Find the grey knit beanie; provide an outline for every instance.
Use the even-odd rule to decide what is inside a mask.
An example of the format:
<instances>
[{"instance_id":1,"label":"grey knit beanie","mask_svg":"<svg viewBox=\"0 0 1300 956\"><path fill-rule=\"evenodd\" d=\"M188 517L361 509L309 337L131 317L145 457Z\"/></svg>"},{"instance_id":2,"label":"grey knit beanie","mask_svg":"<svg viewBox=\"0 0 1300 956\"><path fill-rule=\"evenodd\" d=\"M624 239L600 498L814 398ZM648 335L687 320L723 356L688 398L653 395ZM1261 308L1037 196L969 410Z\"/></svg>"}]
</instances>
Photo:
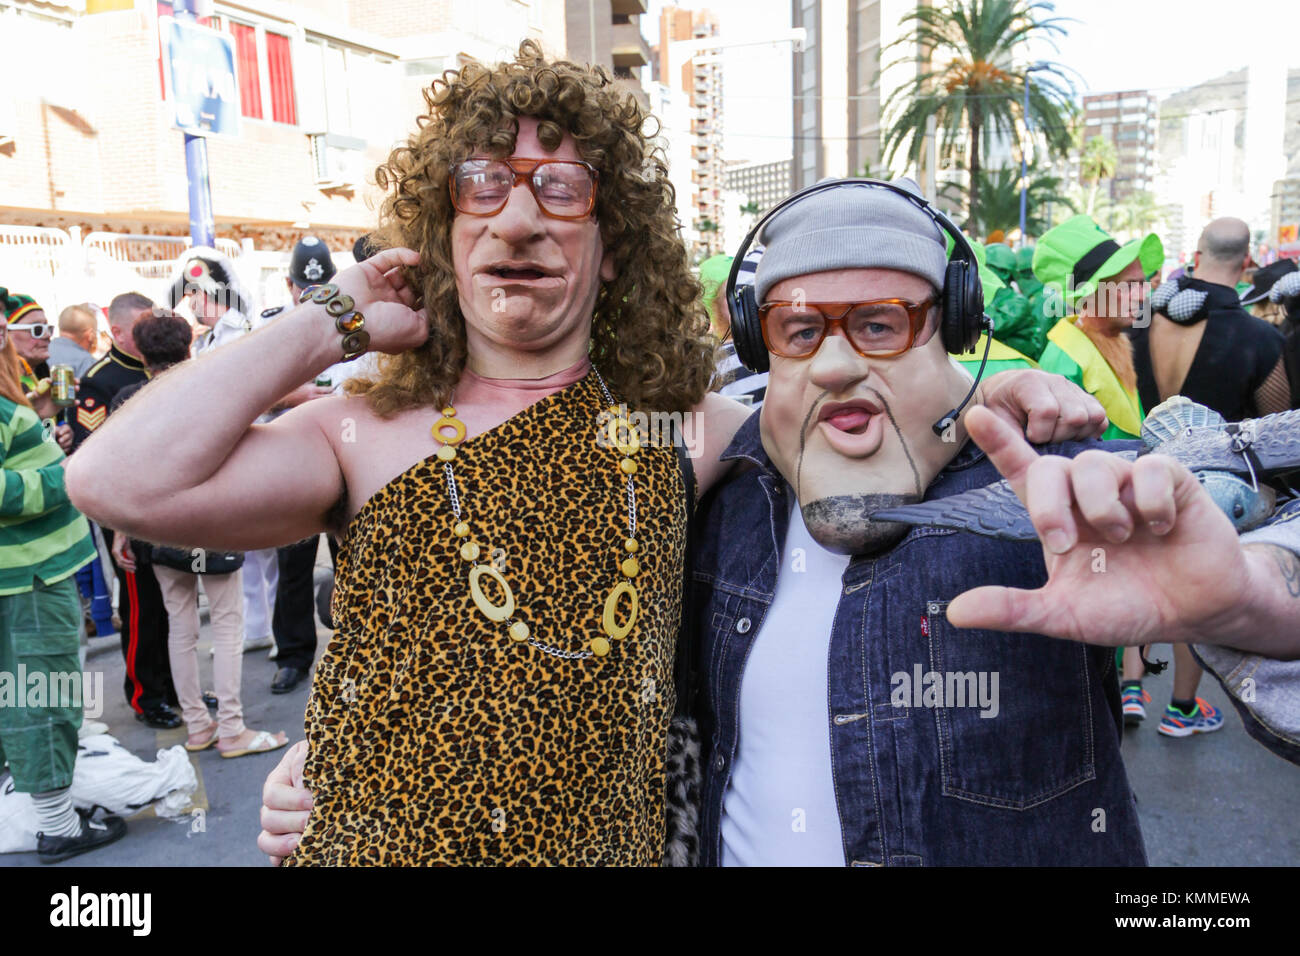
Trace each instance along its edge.
<instances>
[{"instance_id":1,"label":"grey knit beanie","mask_svg":"<svg viewBox=\"0 0 1300 956\"><path fill-rule=\"evenodd\" d=\"M761 304L770 288L784 279L830 270L854 268L888 268L916 274L928 280L937 290L943 289L947 258L945 236L930 216L913 203L890 190L863 184L846 183L841 187L822 190L786 208L765 225L759 238L766 247L756 273L756 299ZM920 196L919 186L910 179L898 178L892 184Z\"/></svg>"}]
</instances>

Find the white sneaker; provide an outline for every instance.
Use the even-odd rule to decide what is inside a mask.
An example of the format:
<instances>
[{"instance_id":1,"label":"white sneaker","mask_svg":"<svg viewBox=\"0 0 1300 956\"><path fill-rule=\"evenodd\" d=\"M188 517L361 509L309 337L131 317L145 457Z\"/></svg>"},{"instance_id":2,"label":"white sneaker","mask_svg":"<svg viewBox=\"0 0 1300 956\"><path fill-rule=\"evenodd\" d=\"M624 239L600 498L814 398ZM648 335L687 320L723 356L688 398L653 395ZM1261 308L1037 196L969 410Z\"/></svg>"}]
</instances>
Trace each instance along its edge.
<instances>
[{"instance_id":1,"label":"white sneaker","mask_svg":"<svg viewBox=\"0 0 1300 956\"><path fill-rule=\"evenodd\" d=\"M245 639L243 646L243 652L246 653L252 651L265 649L273 647L275 642L272 636L269 635L254 639Z\"/></svg>"},{"instance_id":2,"label":"white sneaker","mask_svg":"<svg viewBox=\"0 0 1300 956\"><path fill-rule=\"evenodd\" d=\"M84 717L78 733L78 739L83 739L88 737L101 735L107 733L109 729L108 725L100 721Z\"/></svg>"},{"instance_id":3,"label":"white sneaker","mask_svg":"<svg viewBox=\"0 0 1300 956\"><path fill-rule=\"evenodd\" d=\"M272 645L270 650L267 655L269 660L276 660L278 657L278 644L272 639Z\"/></svg>"},{"instance_id":4,"label":"white sneaker","mask_svg":"<svg viewBox=\"0 0 1300 956\"><path fill-rule=\"evenodd\" d=\"M274 638L268 635L261 638L253 639L247 639L243 642L242 649L243 653L270 648L274 648ZM213 645L208 652L210 656L215 656L215 648Z\"/></svg>"}]
</instances>

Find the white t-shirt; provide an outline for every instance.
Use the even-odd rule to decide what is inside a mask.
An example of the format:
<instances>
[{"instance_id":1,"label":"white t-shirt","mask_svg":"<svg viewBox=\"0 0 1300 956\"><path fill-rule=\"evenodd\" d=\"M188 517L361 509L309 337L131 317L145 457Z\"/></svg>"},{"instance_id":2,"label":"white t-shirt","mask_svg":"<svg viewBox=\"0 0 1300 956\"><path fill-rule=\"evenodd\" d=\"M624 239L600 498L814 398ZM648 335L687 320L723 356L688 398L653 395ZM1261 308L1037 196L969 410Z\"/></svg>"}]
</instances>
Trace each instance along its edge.
<instances>
[{"instance_id":1,"label":"white t-shirt","mask_svg":"<svg viewBox=\"0 0 1300 956\"><path fill-rule=\"evenodd\" d=\"M723 866L843 866L845 862L832 774L828 693L828 659L832 626L850 557L829 552L810 537L798 507L793 507L773 601L751 648L742 679L739 708L739 746L724 804L721 824Z\"/></svg>"}]
</instances>

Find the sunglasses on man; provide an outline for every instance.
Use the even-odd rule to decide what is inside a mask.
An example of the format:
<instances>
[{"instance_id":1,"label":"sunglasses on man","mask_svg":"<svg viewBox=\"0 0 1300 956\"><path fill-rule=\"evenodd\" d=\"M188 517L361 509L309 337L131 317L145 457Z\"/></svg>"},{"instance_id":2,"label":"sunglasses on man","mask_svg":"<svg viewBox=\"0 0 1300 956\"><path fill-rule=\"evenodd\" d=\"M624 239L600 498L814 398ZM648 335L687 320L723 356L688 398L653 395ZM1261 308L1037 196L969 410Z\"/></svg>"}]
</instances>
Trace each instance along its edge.
<instances>
[{"instance_id":1,"label":"sunglasses on man","mask_svg":"<svg viewBox=\"0 0 1300 956\"><path fill-rule=\"evenodd\" d=\"M53 330L51 324L41 323L39 324L14 324L6 326L9 331L17 331L26 332L36 339L40 339L51 337Z\"/></svg>"}]
</instances>

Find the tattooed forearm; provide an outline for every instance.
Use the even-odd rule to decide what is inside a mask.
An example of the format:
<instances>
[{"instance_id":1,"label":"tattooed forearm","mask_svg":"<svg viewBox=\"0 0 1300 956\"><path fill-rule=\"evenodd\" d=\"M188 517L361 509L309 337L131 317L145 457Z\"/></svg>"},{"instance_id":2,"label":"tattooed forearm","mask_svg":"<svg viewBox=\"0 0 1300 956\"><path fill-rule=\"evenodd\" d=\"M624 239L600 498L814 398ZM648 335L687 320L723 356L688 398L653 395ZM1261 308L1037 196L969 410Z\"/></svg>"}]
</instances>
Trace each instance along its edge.
<instances>
[{"instance_id":1,"label":"tattooed forearm","mask_svg":"<svg viewBox=\"0 0 1300 956\"><path fill-rule=\"evenodd\" d=\"M1287 549L1276 545L1261 545L1260 549L1267 552L1276 563L1279 569L1285 586L1289 595L1294 598L1300 599L1300 559L1294 553Z\"/></svg>"}]
</instances>

